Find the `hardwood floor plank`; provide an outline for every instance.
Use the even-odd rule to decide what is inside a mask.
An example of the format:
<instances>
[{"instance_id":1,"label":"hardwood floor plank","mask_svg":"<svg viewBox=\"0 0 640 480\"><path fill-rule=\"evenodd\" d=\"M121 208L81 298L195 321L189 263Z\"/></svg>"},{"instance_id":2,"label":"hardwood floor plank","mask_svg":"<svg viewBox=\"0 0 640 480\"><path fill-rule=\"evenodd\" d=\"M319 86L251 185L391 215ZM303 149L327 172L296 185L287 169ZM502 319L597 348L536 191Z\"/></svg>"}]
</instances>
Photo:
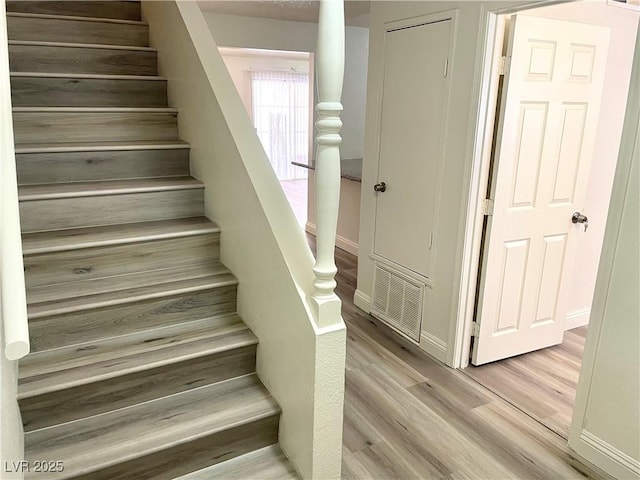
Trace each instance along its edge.
<instances>
[{"instance_id":1,"label":"hardwood floor plank","mask_svg":"<svg viewBox=\"0 0 640 480\"><path fill-rule=\"evenodd\" d=\"M571 421L587 328L586 326L566 332L562 344L478 367L471 366L464 370L465 373L556 433L566 439Z\"/></svg>"},{"instance_id":2,"label":"hardwood floor plank","mask_svg":"<svg viewBox=\"0 0 640 480\"><path fill-rule=\"evenodd\" d=\"M562 479L581 479L587 477L573 465L580 465L571 457L565 440L464 373L446 367L353 304L357 258L336 248L338 294L342 300L342 314L347 326L347 353L342 478L350 480L379 479L433 479L444 478L452 480ZM543 366L555 375L557 401L563 400L571 383L555 360L533 358L528 361L528 369L534 370ZM548 424L560 420L554 408L547 404L538 408L546 415ZM315 238L308 236L313 252ZM567 358L566 362L575 363L575 356Z\"/></svg>"}]
</instances>

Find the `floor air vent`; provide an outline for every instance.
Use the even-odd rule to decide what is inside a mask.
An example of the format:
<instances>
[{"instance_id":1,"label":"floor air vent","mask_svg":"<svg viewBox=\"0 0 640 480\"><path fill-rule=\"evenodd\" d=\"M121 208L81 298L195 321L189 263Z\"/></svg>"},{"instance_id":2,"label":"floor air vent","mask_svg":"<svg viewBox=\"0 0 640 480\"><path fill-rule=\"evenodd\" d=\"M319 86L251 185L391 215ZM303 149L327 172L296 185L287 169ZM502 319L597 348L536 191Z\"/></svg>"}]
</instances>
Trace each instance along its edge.
<instances>
[{"instance_id":1,"label":"floor air vent","mask_svg":"<svg viewBox=\"0 0 640 480\"><path fill-rule=\"evenodd\" d=\"M423 307L424 285L414 282L382 265L376 264L374 276L374 283L372 309L371 313L375 316L417 342L419 342Z\"/></svg>"}]
</instances>

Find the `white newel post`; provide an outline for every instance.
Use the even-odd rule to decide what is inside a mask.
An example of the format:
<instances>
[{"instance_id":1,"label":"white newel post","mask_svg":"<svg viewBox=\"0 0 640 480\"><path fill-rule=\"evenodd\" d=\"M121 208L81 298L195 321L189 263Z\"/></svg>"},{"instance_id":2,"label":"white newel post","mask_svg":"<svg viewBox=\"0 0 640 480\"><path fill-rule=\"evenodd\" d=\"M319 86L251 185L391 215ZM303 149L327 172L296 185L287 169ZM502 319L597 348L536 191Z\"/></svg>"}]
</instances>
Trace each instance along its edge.
<instances>
[{"instance_id":1,"label":"white newel post","mask_svg":"<svg viewBox=\"0 0 640 480\"><path fill-rule=\"evenodd\" d=\"M320 4L316 56L316 71L318 95L316 130L317 153L315 163L316 249L314 292L312 300L317 309L317 318L320 326L327 326L339 322L341 303L334 291L336 284L334 278L337 271L334 256L340 189L340 154L339 147L341 140L339 133L342 126L340 115L343 108L341 102L344 68L345 35L344 30L344 7L343 0L321 0Z\"/></svg>"}]
</instances>

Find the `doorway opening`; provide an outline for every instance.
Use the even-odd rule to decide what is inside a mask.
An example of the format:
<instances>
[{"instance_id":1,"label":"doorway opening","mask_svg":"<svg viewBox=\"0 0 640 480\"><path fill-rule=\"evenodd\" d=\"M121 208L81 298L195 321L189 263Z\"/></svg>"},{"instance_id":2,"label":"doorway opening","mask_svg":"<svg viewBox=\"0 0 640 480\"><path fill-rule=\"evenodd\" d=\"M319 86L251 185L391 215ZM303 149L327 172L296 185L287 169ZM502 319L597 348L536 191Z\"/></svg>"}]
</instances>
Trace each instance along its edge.
<instances>
[{"instance_id":1,"label":"doorway opening","mask_svg":"<svg viewBox=\"0 0 640 480\"><path fill-rule=\"evenodd\" d=\"M488 199L480 203L475 228L477 247L477 278L471 318L466 318L466 338L462 341L460 365L464 372L564 438L568 437L594 289L627 99L639 15L602 0L553 5L496 16L495 44L488 48L485 61L495 68L488 85L485 149L478 177L478 198Z\"/></svg>"},{"instance_id":2,"label":"doorway opening","mask_svg":"<svg viewBox=\"0 0 640 480\"><path fill-rule=\"evenodd\" d=\"M307 222L308 202L308 169L298 165L310 165L312 156L313 108L313 54L308 52L296 52L227 47L219 47L220 52L278 179L300 226L304 228Z\"/></svg>"}]
</instances>

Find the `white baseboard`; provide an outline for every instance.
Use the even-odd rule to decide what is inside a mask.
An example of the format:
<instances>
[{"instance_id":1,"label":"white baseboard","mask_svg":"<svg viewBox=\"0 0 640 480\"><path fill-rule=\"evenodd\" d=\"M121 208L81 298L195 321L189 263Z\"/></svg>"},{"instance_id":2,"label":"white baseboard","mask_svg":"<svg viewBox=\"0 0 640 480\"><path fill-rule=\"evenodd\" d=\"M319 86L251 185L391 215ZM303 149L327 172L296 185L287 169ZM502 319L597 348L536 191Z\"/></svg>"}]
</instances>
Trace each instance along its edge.
<instances>
[{"instance_id":1,"label":"white baseboard","mask_svg":"<svg viewBox=\"0 0 640 480\"><path fill-rule=\"evenodd\" d=\"M431 334L423 331L421 333L420 340L421 338L420 346L423 350L441 362L446 363L447 359L447 343L438 338Z\"/></svg>"},{"instance_id":2,"label":"white baseboard","mask_svg":"<svg viewBox=\"0 0 640 480\"><path fill-rule=\"evenodd\" d=\"M355 305L356 306L367 313L371 313L371 298L360 290L356 289L353 300Z\"/></svg>"},{"instance_id":3,"label":"white baseboard","mask_svg":"<svg viewBox=\"0 0 640 480\"><path fill-rule=\"evenodd\" d=\"M640 461L630 456L587 430L583 429L580 433L578 445L570 445L579 456L584 458L589 462L593 464L615 478L640 478Z\"/></svg>"},{"instance_id":4,"label":"white baseboard","mask_svg":"<svg viewBox=\"0 0 640 480\"><path fill-rule=\"evenodd\" d=\"M587 308L588 309L577 310L568 314L566 317L565 326L565 330L569 330L583 326L588 325L591 309Z\"/></svg>"},{"instance_id":5,"label":"white baseboard","mask_svg":"<svg viewBox=\"0 0 640 480\"><path fill-rule=\"evenodd\" d=\"M339 235L336 235L336 247L337 247L350 253L353 255L358 256L359 248L359 244L351 240ZM305 231L315 236L316 234L316 225L311 223L307 222L305 227Z\"/></svg>"}]
</instances>

